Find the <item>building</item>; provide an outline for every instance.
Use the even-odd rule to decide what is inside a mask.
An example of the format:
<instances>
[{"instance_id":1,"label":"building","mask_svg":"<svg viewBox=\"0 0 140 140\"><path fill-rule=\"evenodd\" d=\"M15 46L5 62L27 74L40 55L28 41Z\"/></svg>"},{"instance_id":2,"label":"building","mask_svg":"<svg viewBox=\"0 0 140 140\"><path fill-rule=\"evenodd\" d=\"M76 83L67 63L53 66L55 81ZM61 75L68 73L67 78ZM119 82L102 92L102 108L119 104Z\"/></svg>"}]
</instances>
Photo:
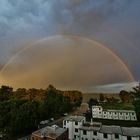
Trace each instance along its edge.
<instances>
[{"instance_id":1,"label":"building","mask_svg":"<svg viewBox=\"0 0 140 140\"><path fill-rule=\"evenodd\" d=\"M66 117L63 121L63 128L67 129L66 128L68 129L69 139L72 140L78 138L79 138L79 127L83 125L85 122L85 117L83 116L68 116L70 117Z\"/></svg>"},{"instance_id":2,"label":"building","mask_svg":"<svg viewBox=\"0 0 140 140\"><path fill-rule=\"evenodd\" d=\"M136 121L137 119L136 112L132 110L111 110L107 109L107 110L104 109L100 106L92 106L92 117L95 118L106 119L121 120L127 120Z\"/></svg>"},{"instance_id":3,"label":"building","mask_svg":"<svg viewBox=\"0 0 140 140\"><path fill-rule=\"evenodd\" d=\"M63 128L61 128L55 125L51 126L48 126L36 131L32 133L31 138L31 140L68 140L68 130Z\"/></svg>"},{"instance_id":4,"label":"building","mask_svg":"<svg viewBox=\"0 0 140 140\"><path fill-rule=\"evenodd\" d=\"M63 123L63 127L68 129L69 135L69 140L140 140L140 128L138 127L123 127L112 125L102 125L102 123L98 122L85 122L85 118L84 118L81 116L71 116L71 117L64 119Z\"/></svg>"}]
</instances>

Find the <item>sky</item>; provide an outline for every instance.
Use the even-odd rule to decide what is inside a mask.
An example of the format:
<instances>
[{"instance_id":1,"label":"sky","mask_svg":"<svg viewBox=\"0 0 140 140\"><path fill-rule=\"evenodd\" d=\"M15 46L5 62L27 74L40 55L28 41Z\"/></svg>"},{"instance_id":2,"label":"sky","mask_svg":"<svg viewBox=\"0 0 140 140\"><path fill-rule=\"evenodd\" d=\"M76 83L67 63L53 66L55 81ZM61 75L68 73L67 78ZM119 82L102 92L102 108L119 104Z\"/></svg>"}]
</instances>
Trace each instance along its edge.
<instances>
[{"instance_id":1,"label":"sky","mask_svg":"<svg viewBox=\"0 0 140 140\"><path fill-rule=\"evenodd\" d=\"M132 73L134 77L136 82L140 80L140 46L139 48L140 40L140 27L139 29L140 21L140 0L74 0L10 0L1 0L0 3L0 66L1 68L16 54L29 43L44 38L52 36L61 35L73 35L80 36L92 39L102 44L108 48L118 56L124 63ZM105 78L104 82L93 83L89 79L89 85L98 87L92 90L106 89L113 91L117 91L125 87L129 87L135 84L129 79L128 81L126 78L122 79ZM23 54L27 54L28 50L16 57L19 61L22 55ZM97 49L95 44L93 52L104 52ZM114 73L115 73L115 68L112 68L112 76L116 77ZM100 57L105 60L107 54L105 54L104 57ZM120 65L115 61L114 59L115 65ZM123 73L119 72L121 78ZM31 55L29 55L31 60L33 60ZM110 62L106 61L104 62L108 64ZM64 39L59 42L62 42L66 39ZM32 54L33 50L29 53ZM25 60L22 62L26 63L26 61ZM79 59L79 64L81 64L80 61ZM84 57L88 56L88 54L85 56Z\"/></svg>"}]
</instances>

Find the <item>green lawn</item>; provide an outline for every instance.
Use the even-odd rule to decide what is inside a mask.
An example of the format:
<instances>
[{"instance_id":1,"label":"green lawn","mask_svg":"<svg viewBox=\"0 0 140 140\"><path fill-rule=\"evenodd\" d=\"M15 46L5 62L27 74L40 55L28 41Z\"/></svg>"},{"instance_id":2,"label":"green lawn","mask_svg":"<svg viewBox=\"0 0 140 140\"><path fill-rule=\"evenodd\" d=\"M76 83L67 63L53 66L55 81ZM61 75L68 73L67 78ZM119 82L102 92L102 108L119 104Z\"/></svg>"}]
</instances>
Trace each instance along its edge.
<instances>
[{"instance_id":1,"label":"green lawn","mask_svg":"<svg viewBox=\"0 0 140 140\"><path fill-rule=\"evenodd\" d=\"M111 109L124 110L134 110L134 107L132 103L105 103L100 105L105 109Z\"/></svg>"}]
</instances>

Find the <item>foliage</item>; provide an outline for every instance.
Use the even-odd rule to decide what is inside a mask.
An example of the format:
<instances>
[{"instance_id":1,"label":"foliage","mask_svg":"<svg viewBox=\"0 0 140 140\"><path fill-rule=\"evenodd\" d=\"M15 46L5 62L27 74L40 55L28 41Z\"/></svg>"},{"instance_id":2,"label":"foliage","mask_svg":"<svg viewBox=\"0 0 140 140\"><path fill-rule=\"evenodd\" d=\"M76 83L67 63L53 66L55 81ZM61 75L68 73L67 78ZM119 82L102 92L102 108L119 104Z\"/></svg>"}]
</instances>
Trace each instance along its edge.
<instances>
[{"instance_id":1,"label":"foliage","mask_svg":"<svg viewBox=\"0 0 140 140\"><path fill-rule=\"evenodd\" d=\"M130 92L134 97L134 99L133 103L135 107L135 110L137 114L137 118L140 123L140 85L135 87L134 87L132 91Z\"/></svg>"},{"instance_id":2,"label":"foliage","mask_svg":"<svg viewBox=\"0 0 140 140\"><path fill-rule=\"evenodd\" d=\"M27 90L27 89L20 88L15 91L10 87L6 86L2 86L0 90L0 100L1 98L0 105L0 131L6 133L7 135L14 136L22 134L27 134L31 132L36 129L37 129L39 122L43 120L50 119L48 118L59 116L66 112L72 111L72 109L78 106L81 102L81 98L76 98L75 102L72 101L69 96L64 96L64 92L56 89L51 85L46 89L45 90L31 89ZM37 93L41 93L41 100L36 100L36 94L39 94ZM25 99L24 98L25 96L29 98Z\"/></svg>"},{"instance_id":3,"label":"foliage","mask_svg":"<svg viewBox=\"0 0 140 140\"><path fill-rule=\"evenodd\" d=\"M99 99L100 97L100 101L103 102L105 99L104 95L101 93Z\"/></svg>"},{"instance_id":4,"label":"foliage","mask_svg":"<svg viewBox=\"0 0 140 140\"><path fill-rule=\"evenodd\" d=\"M88 102L89 108L91 109L93 105L98 105L99 104L97 100L97 99L90 98Z\"/></svg>"},{"instance_id":5,"label":"foliage","mask_svg":"<svg viewBox=\"0 0 140 140\"><path fill-rule=\"evenodd\" d=\"M132 102L133 101L133 97L131 93L132 92L130 92L123 90L119 92L121 93L119 95L123 103L124 102Z\"/></svg>"},{"instance_id":6,"label":"foliage","mask_svg":"<svg viewBox=\"0 0 140 140\"><path fill-rule=\"evenodd\" d=\"M12 94L13 90L13 88L8 86L1 86L0 91L0 101L8 100Z\"/></svg>"}]
</instances>

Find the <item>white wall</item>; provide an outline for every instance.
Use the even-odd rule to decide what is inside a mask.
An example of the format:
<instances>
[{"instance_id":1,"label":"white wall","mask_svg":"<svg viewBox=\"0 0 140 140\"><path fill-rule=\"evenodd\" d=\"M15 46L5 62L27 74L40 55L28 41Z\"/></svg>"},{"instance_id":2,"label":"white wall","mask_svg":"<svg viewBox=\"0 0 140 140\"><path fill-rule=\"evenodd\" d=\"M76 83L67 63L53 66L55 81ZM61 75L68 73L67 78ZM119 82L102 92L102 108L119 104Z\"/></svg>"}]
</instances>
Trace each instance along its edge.
<instances>
[{"instance_id":1,"label":"white wall","mask_svg":"<svg viewBox=\"0 0 140 140\"><path fill-rule=\"evenodd\" d=\"M92 117L95 118L111 119L118 120L129 120L136 121L137 119L135 111L131 111L131 110L126 112L125 110L123 111L122 109L121 112L119 112L116 110L117 111L113 110L114 111L110 110L102 110L104 109L100 106L93 106L92 109Z\"/></svg>"}]
</instances>

